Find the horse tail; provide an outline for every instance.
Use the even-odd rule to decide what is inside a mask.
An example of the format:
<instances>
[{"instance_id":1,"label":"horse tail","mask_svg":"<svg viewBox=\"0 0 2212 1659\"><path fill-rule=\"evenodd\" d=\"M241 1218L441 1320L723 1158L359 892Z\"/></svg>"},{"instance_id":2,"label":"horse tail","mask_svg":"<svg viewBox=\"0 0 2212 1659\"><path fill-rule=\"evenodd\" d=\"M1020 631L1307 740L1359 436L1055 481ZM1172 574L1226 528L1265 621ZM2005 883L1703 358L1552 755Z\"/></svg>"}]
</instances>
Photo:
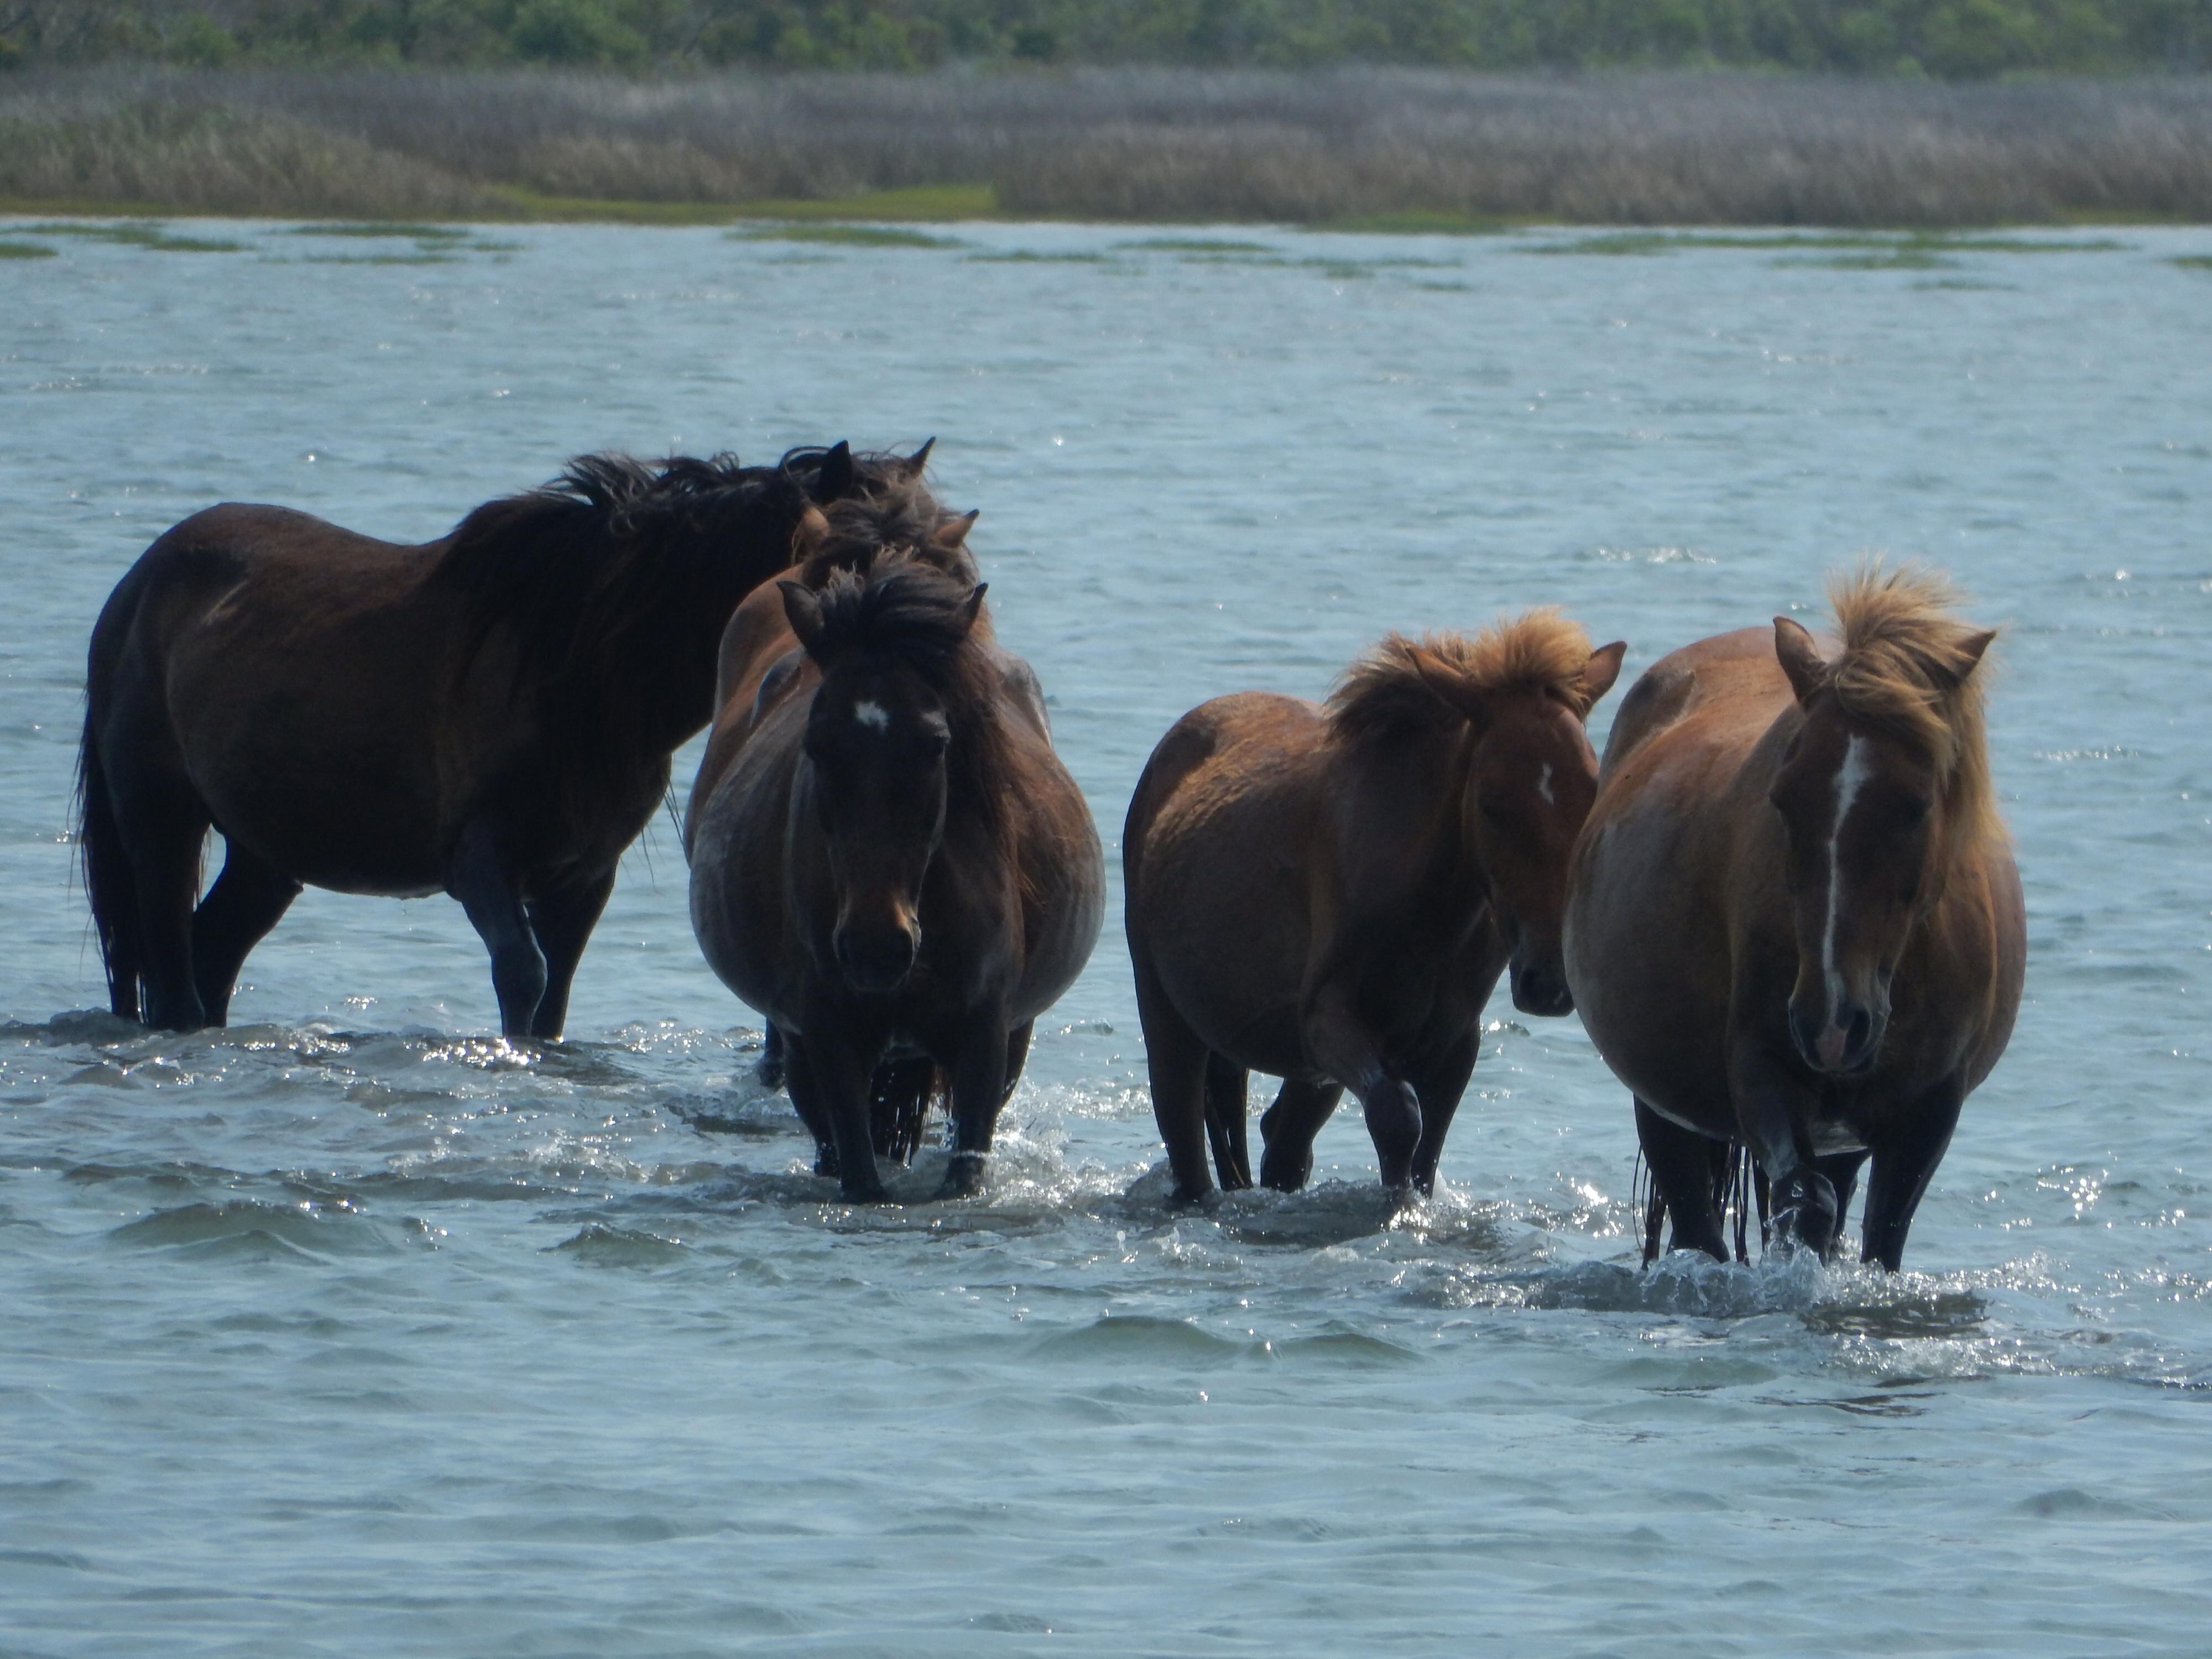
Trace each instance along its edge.
<instances>
[{"instance_id":1,"label":"horse tail","mask_svg":"<svg viewBox=\"0 0 2212 1659\"><path fill-rule=\"evenodd\" d=\"M877 1154L903 1166L909 1164L921 1146L931 1105L949 1097L950 1076L927 1055L884 1061L875 1069L871 1092L871 1131Z\"/></svg>"},{"instance_id":2,"label":"horse tail","mask_svg":"<svg viewBox=\"0 0 2212 1659\"><path fill-rule=\"evenodd\" d=\"M98 740L89 690L86 721L79 752L76 784L76 841L82 861L82 872L102 957L112 1013L133 1020L140 1018L140 977L143 957L137 884L115 815Z\"/></svg>"},{"instance_id":3,"label":"horse tail","mask_svg":"<svg viewBox=\"0 0 2212 1659\"><path fill-rule=\"evenodd\" d=\"M1205 1125L1222 1188L1226 1189L1249 1188L1253 1184L1244 1130L1247 1106L1245 1096L1246 1073L1218 1053L1208 1054L1204 1085Z\"/></svg>"},{"instance_id":4,"label":"horse tail","mask_svg":"<svg viewBox=\"0 0 2212 1659\"><path fill-rule=\"evenodd\" d=\"M1642 1267L1648 1268L1659 1255L1662 1233L1668 1212L1662 1190L1639 1148L1632 1177L1632 1206L1641 1211L1643 1219Z\"/></svg>"}]
</instances>

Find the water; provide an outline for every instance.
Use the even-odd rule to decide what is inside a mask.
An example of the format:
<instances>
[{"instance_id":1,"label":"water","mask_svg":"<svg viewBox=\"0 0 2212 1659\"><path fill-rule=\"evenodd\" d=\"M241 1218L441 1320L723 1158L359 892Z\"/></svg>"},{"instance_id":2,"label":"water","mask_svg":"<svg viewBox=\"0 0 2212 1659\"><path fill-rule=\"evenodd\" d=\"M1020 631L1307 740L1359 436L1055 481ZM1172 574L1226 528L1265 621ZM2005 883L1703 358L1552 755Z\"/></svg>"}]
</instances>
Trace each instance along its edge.
<instances>
[{"instance_id":1,"label":"water","mask_svg":"<svg viewBox=\"0 0 2212 1659\"><path fill-rule=\"evenodd\" d=\"M2201 1650L2212 1601L2212 1238L2204 1007L2212 943L2212 746L2201 703L2212 624L2212 281L2202 230L1999 239L1993 246L1603 243L1561 231L1463 240L984 226L915 247L596 228L406 239L223 225L180 228L229 252L9 228L58 256L0 264L0 1650L16 1654L2043 1653ZM307 896L250 963L227 1035L153 1037L109 1020L64 839L86 631L109 586L160 528L219 497L284 501L383 535L420 538L589 447L774 452L808 440L909 444L937 433L943 497L971 507L1002 636L1036 663L1109 845L1150 744L1188 705L1243 685L1311 693L1386 626L1476 625L1503 607L1557 599L1642 665L1691 637L1817 605L1822 571L1870 548L1942 562L2008 627L1992 735L2031 911L2028 997L2009 1056L1968 1107L1896 1279L1805 1263L1634 1270L1629 1108L1573 1021L1522 1021L1501 997L1434 1201L1391 1215L1354 1114L1323 1133L1312 1191L1167 1211L1118 922L1041 1035L984 1199L855 1211L813 1176L788 1106L750 1081L758 1030L703 969L687 930L681 850L665 823L634 851L580 978L568 1046L539 1054L501 1048L484 958L455 905Z\"/></svg>"}]
</instances>

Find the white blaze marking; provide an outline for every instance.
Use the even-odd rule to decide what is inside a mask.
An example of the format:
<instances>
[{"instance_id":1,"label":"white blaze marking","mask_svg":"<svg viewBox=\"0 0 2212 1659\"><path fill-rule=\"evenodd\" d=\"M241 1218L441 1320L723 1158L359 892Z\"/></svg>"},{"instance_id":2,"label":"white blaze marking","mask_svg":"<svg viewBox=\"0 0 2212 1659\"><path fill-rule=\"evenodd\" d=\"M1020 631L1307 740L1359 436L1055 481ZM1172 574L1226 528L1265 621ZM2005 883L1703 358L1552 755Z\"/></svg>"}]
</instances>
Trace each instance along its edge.
<instances>
[{"instance_id":1,"label":"white blaze marking","mask_svg":"<svg viewBox=\"0 0 2212 1659\"><path fill-rule=\"evenodd\" d=\"M1836 937L1842 894L1839 855L1840 839L1847 816L1870 772L1864 757L1865 739L1855 735L1849 739L1844 758L1835 780L1836 810L1828 849L1830 869L1828 905L1823 945L1823 966L1829 997L1827 1014L1831 1024L1843 998L1842 975L1836 957Z\"/></svg>"},{"instance_id":2,"label":"white blaze marking","mask_svg":"<svg viewBox=\"0 0 2212 1659\"><path fill-rule=\"evenodd\" d=\"M853 707L854 716L860 725L875 730L886 730L890 721L887 711L874 701L857 701Z\"/></svg>"},{"instance_id":3,"label":"white blaze marking","mask_svg":"<svg viewBox=\"0 0 2212 1659\"><path fill-rule=\"evenodd\" d=\"M1552 786L1553 765L1547 763L1543 765L1538 785L1539 792L1548 805L1556 805L1555 798Z\"/></svg>"}]
</instances>

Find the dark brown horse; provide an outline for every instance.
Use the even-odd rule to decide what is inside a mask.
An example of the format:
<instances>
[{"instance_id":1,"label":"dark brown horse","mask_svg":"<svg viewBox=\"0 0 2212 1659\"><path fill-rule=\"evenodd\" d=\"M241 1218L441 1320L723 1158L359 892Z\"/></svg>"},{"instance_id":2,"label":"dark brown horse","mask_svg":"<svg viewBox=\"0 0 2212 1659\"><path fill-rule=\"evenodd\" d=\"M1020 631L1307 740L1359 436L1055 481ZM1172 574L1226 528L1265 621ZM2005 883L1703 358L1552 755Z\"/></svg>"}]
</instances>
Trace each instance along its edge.
<instances>
[{"instance_id":1,"label":"dark brown horse","mask_svg":"<svg viewBox=\"0 0 2212 1659\"><path fill-rule=\"evenodd\" d=\"M1546 610L1469 637L1389 638L1351 669L1326 709L1284 696L1249 692L1212 701L1182 719L1154 750L1132 801L1123 841L1127 927L1157 1117L1182 1200L1211 1190L1206 1153L1209 1133L1224 1187L1250 1185L1244 1130L1246 1074L1255 1069L1285 1080L1262 1123L1264 1182L1294 1190L1310 1176L1313 1140L1347 1087L1361 1101L1387 1185L1431 1188L1443 1141L1477 1058L1482 1010L1510 962L1513 1001L1524 1012L1561 1016L1572 1008L1559 958L1559 923L1569 855L1594 792L1596 767L1583 722L1618 675L1624 644L1592 650L1583 629Z\"/></svg>"},{"instance_id":2,"label":"dark brown horse","mask_svg":"<svg viewBox=\"0 0 2212 1659\"><path fill-rule=\"evenodd\" d=\"M583 457L548 488L477 507L446 538L418 546L380 542L286 508L228 504L193 515L158 538L114 589L92 634L81 766L81 844L114 1012L168 1029L223 1024L238 969L307 884L363 894L414 896L445 890L460 901L490 951L502 1030L509 1037L559 1036L578 959L612 888L617 859L666 793L671 752L709 719L717 642L744 593L787 566L824 526L818 507L864 483L843 445L793 453L787 466L743 469L733 458L672 459L654 468L618 456ZM222 875L198 906L203 842L211 826L227 842Z\"/></svg>"},{"instance_id":3,"label":"dark brown horse","mask_svg":"<svg viewBox=\"0 0 2212 1659\"><path fill-rule=\"evenodd\" d=\"M1832 586L1841 645L1830 656L1793 620L1701 641L1655 663L1625 700L1607 750L1597 799L1576 856L1566 920L1567 977L1595 1046L1634 1096L1638 1138L1655 1178L1644 1259L1656 1255L1662 1219L1673 1216L1672 1244L1727 1258L1720 1199L1736 1146L1752 1154L1781 1239L1830 1254L1862 1165L1871 1157L1862 1257L1896 1270L1916 1209L1953 1133L1964 1097L1986 1077L2006 1046L2021 994L2026 941L2021 890L1988 776L1979 663L1995 635L1958 619L1950 587L1933 574L1867 568Z\"/></svg>"},{"instance_id":4,"label":"dark brown horse","mask_svg":"<svg viewBox=\"0 0 2212 1659\"><path fill-rule=\"evenodd\" d=\"M1032 1021L1074 981L1096 941L1104 903L1102 855L1086 804L1048 744L1028 672L990 640L980 585L939 567L965 558L940 542L934 552L880 550L865 569L834 570L818 588L797 577L779 584L791 646L781 630L757 630L750 653L725 651L726 702L689 812L692 921L709 963L738 995L766 1015L781 1044L791 1097L849 1199L882 1200L871 1105L884 1087L883 1062L921 1059L949 1076L956 1148L945 1180L948 1194L977 1190L1000 1111L1025 1055ZM732 637L758 620L736 617Z\"/></svg>"}]
</instances>

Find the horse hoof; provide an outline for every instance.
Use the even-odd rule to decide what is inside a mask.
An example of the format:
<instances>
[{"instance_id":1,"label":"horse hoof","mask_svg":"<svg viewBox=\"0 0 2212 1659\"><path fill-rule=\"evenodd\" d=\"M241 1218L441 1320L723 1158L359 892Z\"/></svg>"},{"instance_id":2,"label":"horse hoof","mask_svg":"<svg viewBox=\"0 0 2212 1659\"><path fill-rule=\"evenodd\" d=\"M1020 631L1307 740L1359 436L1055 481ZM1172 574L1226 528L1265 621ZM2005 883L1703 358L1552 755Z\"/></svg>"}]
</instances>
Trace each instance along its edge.
<instances>
[{"instance_id":1,"label":"horse hoof","mask_svg":"<svg viewBox=\"0 0 2212 1659\"><path fill-rule=\"evenodd\" d=\"M1816 1171L1801 1169L1777 1185L1774 1195L1773 1235L1778 1243L1786 1249L1806 1248L1826 1261L1833 1250L1838 1231L1836 1195L1832 1183Z\"/></svg>"},{"instance_id":2,"label":"horse hoof","mask_svg":"<svg viewBox=\"0 0 2212 1659\"><path fill-rule=\"evenodd\" d=\"M953 1154L948 1164L939 1196L947 1199L972 1197L981 1193L985 1186L986 1154L967 1152Z\"/></svg>"}]
</instances>

